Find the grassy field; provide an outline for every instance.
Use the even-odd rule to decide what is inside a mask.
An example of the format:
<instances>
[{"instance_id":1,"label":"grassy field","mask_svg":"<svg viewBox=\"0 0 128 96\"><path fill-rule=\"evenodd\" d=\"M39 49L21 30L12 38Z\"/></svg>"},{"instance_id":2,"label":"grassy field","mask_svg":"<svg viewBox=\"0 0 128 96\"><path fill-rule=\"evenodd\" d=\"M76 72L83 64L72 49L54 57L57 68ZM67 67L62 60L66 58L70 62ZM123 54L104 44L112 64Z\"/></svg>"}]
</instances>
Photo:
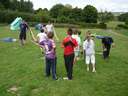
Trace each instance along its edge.
<instances>
[{"instance_id":1,"label":"grassy field","mask_svg":"<svg viewBox=\"0 0 128 96\"><path fill-rule=\"evenodd\" d=\"M67 81L61 80L57 81L53 81L52 78L46 78L44 75L44 71L45 64L43 63L44 61L41 57L40 49L30 41L30 37L28 34L28 38L27 43L24 47L20 47L18 42L12 43L10 43L0 42L0 96L128 96L128 56L127 52L128 46L128 37L117 34L114 34L108 30L94 29L90 29L93 33L96 33L102 35L106 35L113 36L116 46L116 47L111 50L111 55L109 59L110 60L104 61L101 55L96 54L96 66L97 72L95 73L90 72L86 72L86 66L83 59L81 58L74 66L74 71L73 75L74 77L72 81ZM64 77L66 73L65 70L63 58L63 49L59 46L62 44L58 43L57 44L57 75L60 77ZM18 36L18 32L11 32L7 26L2 26L4 27L0 27L0 38L6 37L10 37L17 38ZM56 28L57 33L61 42L66 33L66 28ZM102 49L100 40L95 39L96 47L96 53L100 52ZM84 37L85 32L89 29L82 29L81 28L82 33L81 37ZM14 89L14 91L10 91L10 87Z\"/></svg>"}]
</instances>

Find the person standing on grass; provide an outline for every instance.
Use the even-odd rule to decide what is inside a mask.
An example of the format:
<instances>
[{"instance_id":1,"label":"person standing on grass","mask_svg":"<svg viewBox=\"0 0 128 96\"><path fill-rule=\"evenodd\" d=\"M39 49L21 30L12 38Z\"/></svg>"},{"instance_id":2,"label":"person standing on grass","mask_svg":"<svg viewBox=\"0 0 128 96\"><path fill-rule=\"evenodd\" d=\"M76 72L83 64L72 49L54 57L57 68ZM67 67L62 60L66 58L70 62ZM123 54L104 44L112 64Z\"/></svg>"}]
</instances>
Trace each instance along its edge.
<instances>
[{"instance_id":1,"label":"person standing on grass","mask_svg":"<svg viewBox=\"0 0 128 96\"><path fill-rule=\"evenodd\" d=\"M84 51L85 49L85 53L86 57L85 55L86 59L85 59L87 66L87 71L89 71L89 64L91 63L92 64L92 68L93 68L92 72L96 72L95 65L95 50L94 45L95 47L94 42L93 40L92 40L90 35L88 35L86 40L84 41L83 46Z\"/></svg>"},{"instance_id":2,"label":"person standing on grass","mask_svg":"<svg viewBox=\"0 0 128 96\"><path fill-rule=\"evenodd\" d=\"M50 32L47 34L48 38L48 39L39 43L40 45L39 46L45 49L45 55L46 61L45 59L46 63L46 76L49 77L51 73L52 70L52 76L53 80L57 80L56 71L56 53L55 49L56 51L56 46L54 40L53 41L54 34L51 32Z\"/></svg>"},{"instance_id":3,"label":"person standing on grass","mask_svg":"<svg viewBox=\"0 0 128 96\"><path fill-rule=\"evenodd\" d=\"M22 21L20 25L20 31L19 38L21 46L23 46L25 44L26 38L26 33L29 28L27 23L24 21Z\"/></svg>"},{"instance_id":4,"label":"person standing on grass","mask_svg":"<svg viewBox=\"0 0 128 96\"><path fill-rule=\"evenodd\" d=\"M40 33L37 34L37 41L35 42L39 43L43 41L47 40L47 33L43 30L45 29L41 29ZM43 49L42 51L42 47L41 49L40 47L42 54L44 54Z\"/></svg>"},{"instance_id":5,"label":"person standing on grass","mask_svg":"<svg viewBox=\"0 0 128 96\"><path fill-rule=\"evenodd\" d=\"M64 49L64 56L65 66L67 73L67 77L62 78L64 79L69 80L72 80L73 67L74 57L74 48L78 46L77 41L74 39L72 37L73 32L71 28L69 28L67 32L67 34L68 36L64 38L63 43L62 41L62 46Z\"/></svg>"},{"instance_id":6,"label":"person standing on grass","mask_svg":"<svg viewBox=\"0 0 128 96\"><path fill-rule=\"evenodd\" d=\"M45 29L41 29L40 33L37 34L37 42L39 43L46 40L47 38L47 33L43 30Z\"/></svg>"},{"instance_id":7,"label":"person standing on grass","mask_svg":"<svg viewBox=\"0 0 128 96\"><path fill-rule=\"evenodd\" d=\"M52 23L51 24L50 20L46 26L48 34L50 32L54 33L55 37L57 41L59 40L57 36L56 32Z\"/></svg>"},{"instance_id":8,"label":"person standing on grass","mask_svg":"<svg viewBox=\"0 0 128 96\"><path fill-rule=\"evenodd\" d=\"M112 38L113 37L106 36L105 35L102 39L103 53L103 58L105 59L109 58L110 51L111 47L111 45L114 46L114 42Z\"/></svg>"},{"instance_id":9,"label":"person standing on grass","mask_svg":"<svg viewBox=\"0 0 128 96\"><path fill-rule=\"evenodd\" d=\"M78 30L74 30L72 37L73 38L77 41L78 46L75 48L74 49L75 56L74 61L74 65L78 59L79 61L80 50L81 40L78 34Z\"/></svg>"}]
</instances>

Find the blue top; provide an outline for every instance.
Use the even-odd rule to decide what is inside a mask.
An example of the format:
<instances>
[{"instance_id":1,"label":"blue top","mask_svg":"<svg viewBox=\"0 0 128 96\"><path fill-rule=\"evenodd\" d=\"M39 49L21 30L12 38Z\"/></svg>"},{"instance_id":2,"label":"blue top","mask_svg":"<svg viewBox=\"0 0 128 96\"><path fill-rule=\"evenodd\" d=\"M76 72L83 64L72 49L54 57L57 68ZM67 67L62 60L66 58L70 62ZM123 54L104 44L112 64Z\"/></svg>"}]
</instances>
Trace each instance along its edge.
<instances>
[{"instance_id":1,"label":"blue top","mask_svg":"<svg viewBox=\"0 0 128 96\"><path fill-rule=\"evenodd\" d=\"M26 32L28 28L28 27L27 23L23 22L20 24L20 27L21 33L26 33Z\"/></svg>"}]
</instances>

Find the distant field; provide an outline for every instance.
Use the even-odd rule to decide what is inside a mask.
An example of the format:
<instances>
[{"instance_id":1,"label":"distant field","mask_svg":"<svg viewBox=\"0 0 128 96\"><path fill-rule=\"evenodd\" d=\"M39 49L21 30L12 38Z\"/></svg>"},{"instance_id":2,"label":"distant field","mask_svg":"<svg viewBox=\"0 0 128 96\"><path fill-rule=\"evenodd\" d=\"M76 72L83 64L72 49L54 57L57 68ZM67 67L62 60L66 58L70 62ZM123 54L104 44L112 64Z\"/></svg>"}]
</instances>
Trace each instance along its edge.
<instances>
[{"instance_id":1,"label":"distant field","mask_svg":"<svg viewBox=\"0 0 128 96\"><path fill-rule=\"evenodd\" d=\"M107 23L107 27L109 28L113 28L111 29L117 28L115 27L119 24L124 24L124 22L115 21L111 21Z\"/></svg>"},{"instance_id":2,"label":"distant field","mask_svg":"<svg viewBox=\"0 0 128 96\"><path fill-rule=\"evenodd\" d=\"M81 55L81 59L74 66L74 71L73 75L74 77L72 81L67 81L61 80L57 81L53 81L51 77L47 79L44 75L44 71L45 65L39 48L30 41L30 36L28 33L28 38L27 43L24 47L20 47L18 42L12 43L8 43L0 42L0 96L128 96L128 52L127 54L128 48L128 37L123 35L124 36L120 36L120 32L118 32L119 34L114 34L115 30L111 30L91 29L81 29L82 33L81 37L84 38L84 35L87 30L89 30L93 33L95 33L101 35L108 35L113 37L115 42L116 46L115 48L112 48L110 59L106 61L104 61L101 55L96 54L96 66L97 72L95 73L90 72L86 72L86 66L82 57ZM59 46L61 46L61 43L57 43L57 73L58 77L64 77L66 73L65 70L63 56L63 49ZM1 27L0 28L0 38L7 37L19 38L18 37L18 32L11 32L7 26L3 26ZM59 36L61 42L65 35L66 37L66 32L67 28L55 28L58 36ZM96 47L96 53L100 52L102 49L100 40L95 39ZM7 91L12 87L16 87L17 90L13 93ZM33 33L37 35L37 32ZM34 28L33 31L35 31Z\"/></svg>"}]
</instances>

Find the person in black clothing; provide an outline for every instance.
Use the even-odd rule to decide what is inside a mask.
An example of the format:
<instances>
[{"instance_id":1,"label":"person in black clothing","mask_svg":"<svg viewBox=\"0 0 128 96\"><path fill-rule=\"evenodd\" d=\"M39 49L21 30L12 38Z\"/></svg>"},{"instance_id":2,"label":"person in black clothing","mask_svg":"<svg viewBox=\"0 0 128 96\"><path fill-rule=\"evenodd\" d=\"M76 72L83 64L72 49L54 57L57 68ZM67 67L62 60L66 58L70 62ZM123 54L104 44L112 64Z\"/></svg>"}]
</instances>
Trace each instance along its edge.
<instances>
[{"instance_id":1,"label":"person in black clothing","mask_svg":"<svg viewBox=\"0 0 128 96\"><path fill-rule=\"evenodd\" d=\"M21 45L24 45L25 44L26 36L27 29L29 28L27 23L25 21L22 21L21 25L20 23L20 31L19 38Z\"/></svg>"},{"instance_id":2,"label":"person in black clothing","mask_svg":"<svg viewBox=\"0 0 128 96\"><path fill-rule=\"evenodd\" d=\"M112 44L113 46L114 42L112 38L112 37L105 36L102 38L103 52L103 58L106 59L109 57L111 46Z\"/></svg>"}]
</instances>

